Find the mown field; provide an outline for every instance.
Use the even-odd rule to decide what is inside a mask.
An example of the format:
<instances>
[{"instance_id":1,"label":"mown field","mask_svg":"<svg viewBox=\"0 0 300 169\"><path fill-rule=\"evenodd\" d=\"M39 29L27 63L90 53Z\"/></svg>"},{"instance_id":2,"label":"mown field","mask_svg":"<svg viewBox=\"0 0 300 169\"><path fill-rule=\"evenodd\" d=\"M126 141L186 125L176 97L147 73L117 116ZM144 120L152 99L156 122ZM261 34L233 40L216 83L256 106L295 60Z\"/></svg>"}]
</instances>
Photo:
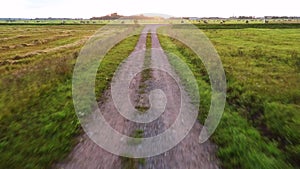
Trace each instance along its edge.
<instances>
[{"instance_id":1,"label":"mown field","mask_svg":"<svg viewBox=\"0 0 300 169\"><path fill-rule=\"evenodd\" d=\"M44 168L51 165L54 161L59 159L69 151L75 140L70 141L79 132L79 125L74 112L72 103L71 82L72 71L73 65L80 49L87 37L93 34L99 27L91 27L87 28L82 26L1 26L0 37L0 70L1 74L0 81L0 107L1 111L0 118L0 155L1 157L0 168Z\"/></svg>"},{"instance_id":2,"label":"mown field","mask_svg":"<svg viewBox=\"0 0 300 169\"><path fill-rule=\"evenodd\" d=\"M23 26L0 26L0 33L0 107L1 111L0 116L0 168L51 168L53 164L63 159L77 142L76 138L81 132L80 126L74 109L72 97L72 75L75 62L79 52L85 41L99 29L102 25L66 26ZM132 52L138 40L138 36L132 36L114 47L106 56L102 62L101 72L97 74L97 87L98 97L105 90L113 74L120 62Z\"/></svg>"},{"instance_id":3,"label":"mown field","mask_svg":"<svg viewBox=\"0 0 300 169\"><path fill-rule=\"evenodd\" d=\"M279 168L300 168L300 162L300 29L300 24L245 24L239 25L201 24L197 26L209 37L221 57L227 78L227 103L221 122L212 139L218 146L218 154L223 168L264 168L268 169ZM72 96L72 71L79 52L84 42L103 25L44 25L0 25L0 158L0 168L50 168L56 162L64 158L76 143L76 136L81 133L80 126L73 107ZM176 54L188 64L195 75L199 84L201 103L199 119L202 123L210 104L210 84L204 68L200 60L183 44L168 37L160 36L163 48ZM109 83L114 71L121 62L134 48L139 36L133 36L123 41L110 50L102 63L101 71L97 75L97 91L99 98Z\"/></svg>"},{"instance_id":4,"label":"mown field","mask_svg":"<svg viewBox=\"0 0 300 169\"><path fill-rule=\"evenodd\" d=\"M198 25L210 39L214 45L220 56L226 73L227 81L227 103L223 117L219 126L216 132L213 136L213 141L219 146L218 155L224 168L299 168L300 150L300 135L299 131L300 123L300 71L299 67L300 59L300 29L299 25L293 25L293 29L282 29L282 25L270 25L270 27L256 28L235 25L236 29L224 29L225 26L209 25L205 27ZM206 92L210 90L209 80L204 67L201 62L190 49L180 42L171 38L160 36L163 48L167 51L177 54L183 60L188 63L198 80L199 90L202 99L200 110L204 115L199 116L199 120L202 122L208 110L210 103L205 100L210 100L210 95Z\"/></svg>"}]
</instances>

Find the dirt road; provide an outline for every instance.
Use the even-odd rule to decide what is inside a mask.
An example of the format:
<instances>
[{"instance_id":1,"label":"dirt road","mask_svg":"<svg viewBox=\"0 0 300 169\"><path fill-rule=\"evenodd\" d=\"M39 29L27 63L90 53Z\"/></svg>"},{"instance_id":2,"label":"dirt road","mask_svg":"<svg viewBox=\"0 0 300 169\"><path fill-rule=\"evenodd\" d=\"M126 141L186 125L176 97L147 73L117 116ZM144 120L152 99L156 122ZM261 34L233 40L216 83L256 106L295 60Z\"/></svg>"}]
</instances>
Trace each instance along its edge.
<instances>
[{"instance_id":1,"label":"dirt road","mask_svg":"<svg viewBox=\"0 0 300 169\"><path fill-rule=\"evenodd\" d=\"M180 103L189 100L187 99L181 100L180 93L180 84L176 83L176 80L167 73L157 69L152 69L150 72L151 77L143 81L142 74L138 74L131 82L129 88L129 94L131 103L135 106L151 107L149 100L149 91L156 89L161 89L164 93L167 101L165 110L159 118L149 123L135 123L127 119L120 115L115 106L112 97L111 91L107 90L105 93L105 98L103 102L99 103L99 107L106 121L116 130L123 134L130 135L138 130L143 130L143 137L150 137L155 136L161 133L172 125L178 116L180 109ZM177 146L166 152L157 156L145 158L143 163L134 164L135 168L144 169L214 169L218 168L217 161L215 154L216 146L209 141L202 144L198 143L201 126L197 121L189 133ZM55 167L69 169L73 168L77 169L113 169L124 168L126 162L121 157L112 154L101 148L91 140L90 140L86 134L80 137L80 143L74 149L66 160ZM131 68L142 70L144 61L145 55L136 55L133 53L146 48L146 42L147 32L151 31L152 44L151 57L151 67L164 68L173 71L167 57L162 50L156 34L157 25L147 25L143 31L135 50L121 66L116 74L117 78L121 80L126 74L130 73ZM141 85L146 86L141 93Z\"/></svg>"}]
</instances>

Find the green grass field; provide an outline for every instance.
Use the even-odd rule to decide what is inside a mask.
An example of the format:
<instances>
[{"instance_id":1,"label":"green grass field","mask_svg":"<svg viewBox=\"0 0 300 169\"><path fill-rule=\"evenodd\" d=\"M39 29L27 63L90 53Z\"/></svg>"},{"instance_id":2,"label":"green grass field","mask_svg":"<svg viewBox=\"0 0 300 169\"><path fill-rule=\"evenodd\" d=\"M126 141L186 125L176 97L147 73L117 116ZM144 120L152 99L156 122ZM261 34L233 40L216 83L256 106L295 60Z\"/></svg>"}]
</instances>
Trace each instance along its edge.
<instances>
[{"instance_id":1,"label":"green grass field","mask_svg":"<svg viewBox=\"0 0 300 169\"><path fill-rule=\"evenodd\" d=\"M75 113L72 98L72 78L73 68L80 49L89 36L90 36L101 26L1 26L1 46L9 46L1 49L1 56L0 101L0 153L1 159L0 164L0 168L49 168L56 162L62 159L68 154L76 142L76 136L81 133L80 125ZM113 48L107 54L102 62L101 72L97 74L97 91L98 97L105 90L111 79L113 74L117 67L133 50L138 40L138 36L133 36L124 40ZM31 44L33 45L23 46L18 44ZM35 41L43 42L35 44ZM111 65L104 68L103 65ZM34 54L27 54L32 51Z\"/></svg>"},{"instance_id":2,"label":"green grass field","mask_svg":"<svg viewBox=\"0 0 300 169\"><path fill-rule=\"evenodd\" d=\"M218 29L207 28L203 30L213 43L221 58L226 73L228 89L227 90L227 103L223 117L219 126L213 137L214 142L219 146L218 155L222 162L224 168L299 168L300 153L299 149L300 143L300 135L299 131L300 121L300 116L299 112L300 108L300 82L299 64L300 52L300 27L295 29L254 28L248 28L244 29L242 24L239 29L226 29L222 26ZM201 113L207 114L210 103L204 100L209 100L211 96L205 91L210 91L209 81L205 72L204 66L195 61L197 58L194 53L183 44L171 38L160 36L160 39L165 50L176 54L188 64L198 80L200 95L202 99L200 110ZM199 120L203 122L203 116L199 116Z\"/></svg>"},{"instance_id":3,"label":"green grass field","mask_svg":"<svg viewBox=\"0 0 300 169\"><path fill-rule=\"evenodd\" d=\"M226 71L228 82L228 86L227 101L229 105L234 107L237 112L243 117L248 120L248 123L256 129L263 136L274 143L281 151L285 161L293 164L295 168L299 167L300 151L300 134L299 130L300 122L300 73L299 69L300 55L300 29L266 29L219 30L205 30L206 35L210 38L220 55Z\"/></svg>"},{"instance_id":4,"label":"green grass field","mask_svg":"<svg viewBox=\"0 0 300 169\"><path fill-rule=\"evenodd\" d=\"M226 73L227 83L227 104L220 124L213 136L212 140L218 145L218 154L222 167L227 169L238 168L247 169L300 168L300 162L300 56L300 24L244 24L230 23L221 25L217 23L195 25L208 36L220 55ZM72 72L80 49L91 35L103 25L100 24L76 25L61 25L58 20L56 24L26 23L20 25L3 23L0 27L0 155L0 168L49 168L56 162L64 158L76 143L76 138L81 132L80 126L73 107L72 96ZM166 36L159 36L164 49L177 55L189 65L198 81L201 101L199 121L203 121L210 105L210 83L205 70L201 62L194 62L198 58L183 44ZM138 40L138 36L133 36L121 42L109 51L101 64L101 70L97 75L96 83L97 87L96 93L99 98L109 84L114 71L117 67L133 50ZM180 69L170 56L171 65L180 73Z\"/></svg>"}]
</instances>

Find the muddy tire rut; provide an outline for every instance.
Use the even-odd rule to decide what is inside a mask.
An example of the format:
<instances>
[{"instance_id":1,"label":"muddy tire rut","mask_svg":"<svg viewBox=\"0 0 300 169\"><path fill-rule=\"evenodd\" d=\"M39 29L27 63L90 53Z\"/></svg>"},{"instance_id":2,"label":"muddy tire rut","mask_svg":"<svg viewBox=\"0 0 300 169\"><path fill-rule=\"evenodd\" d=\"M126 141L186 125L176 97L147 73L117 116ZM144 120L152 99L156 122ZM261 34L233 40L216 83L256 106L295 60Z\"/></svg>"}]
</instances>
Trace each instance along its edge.
<instances>
[{"instance_id":1,"label":"muddy tire rut","mask_svg":"<svg viewBox=\"0 0 300 169\"><path fill-rule=\"evenodd\" d=\"M101 148L88 137L86 133L79 137L80 141L65 160L54 167L56 168L73 169L116 169L120 168L156 169L214 169L218 168L218 161L215 156L216 146L209 141L199 145L198 139L202 125L197 121L186 137L177 145L168 151L159 155L138 160L129 159L112 154ZM129 95L132 105L137 108L143 108L147 109L151 106L149 102L149 92L155 89L159 89L164 92L167 101L165 111L155 120L149 123L135 123L125 118L119 113L114 104L110 88L104 94L105 99L99 102L99 107L105 119L114 129L123 134L130 136L137 131L142 131L143 137L150 137L155 136L163 132L173 124L179 114L181 101L180 85L176 83L176 79L167 73L157 69L153 69L147 72L150 76L146 79L143 79L143 72L136 75L131 81L129 88ZM151 34L152 47L150 56L151 67L162 67L174 72L169 62L167 57L162 49L156 33L157 25L146 25L138 42L134 52L139 51L146 48L147 34L150 30ZM143 69L145 58L145 54L141 55L137 55L131 54L119 68L117 74L119 81L133 67L139 70Z\"/></svg>"}]
</instances>

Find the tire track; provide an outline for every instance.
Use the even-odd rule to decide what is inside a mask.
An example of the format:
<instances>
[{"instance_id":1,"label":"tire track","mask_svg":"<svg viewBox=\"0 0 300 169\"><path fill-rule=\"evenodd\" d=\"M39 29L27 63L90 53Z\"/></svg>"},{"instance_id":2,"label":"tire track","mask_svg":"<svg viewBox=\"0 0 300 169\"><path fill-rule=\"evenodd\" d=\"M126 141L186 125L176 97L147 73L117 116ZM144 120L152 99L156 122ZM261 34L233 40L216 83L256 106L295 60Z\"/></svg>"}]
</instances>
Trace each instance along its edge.
<instances>
[{"instance_id":1,"label":"tire track","mask_svg":"<svg viewBox=\"0 0 300 169\"><path fill-rule=\"evenodd\" d=\"M125 164L127 168L152 169L197 169L201 168L208 169L214 169L218 168L217 161L215 154L216 146L209 141L203 144L198 143L199 136L202 126L197 121L187 136L176 146L170 150L162 154L153 157L145 158L145 164L138 163L138 160L133 160L133 164L128 167L120 157L110 153L101 148L96 144L85 134L80 137L80 143L74 149L63 163L59 164L55 167L67 169L76 168L80 169L85 168L92 169L96 168L111 169L124 168ZM173 124L179 113L181 101L189 102L187 93L183 92L185 96L181 98L180 88L185 88L176 83L180 77L172 77L166 72L156 69L152 69L151 74L151 78L142 83L146 84L145 93L142 98L149 97L149 92L155 89L161 89L165 94L167 101L165 111L155 120L149 123L135 123L127 119L120 115L115 106L112 98L110 89L105 92L103 101L99 103L99 107L104 117L111 127L123 134L129 136L137 130L143 130L143 137L150 137L155 136L163 132ZM123 81L127 74L134 72L133 70L142 70L144 61L145 54L139 51L145 51L146 47L146 41L147 33L150 29L152 38L151 61L151 67L163 68L174 73L172 69L167 57L162 49L156 34L156 30L159 25L147 25L144 29L135 50L120 67L115 75L117 80ZM132 79L129 88L129 94L132 105L135 106L139 104L150 107L149 100L145 99L142 101L139 100L139 87L141 84L141 73ZM184 132L182 131L173 131L176 132Z\"/></svg>"}]
</instances>

